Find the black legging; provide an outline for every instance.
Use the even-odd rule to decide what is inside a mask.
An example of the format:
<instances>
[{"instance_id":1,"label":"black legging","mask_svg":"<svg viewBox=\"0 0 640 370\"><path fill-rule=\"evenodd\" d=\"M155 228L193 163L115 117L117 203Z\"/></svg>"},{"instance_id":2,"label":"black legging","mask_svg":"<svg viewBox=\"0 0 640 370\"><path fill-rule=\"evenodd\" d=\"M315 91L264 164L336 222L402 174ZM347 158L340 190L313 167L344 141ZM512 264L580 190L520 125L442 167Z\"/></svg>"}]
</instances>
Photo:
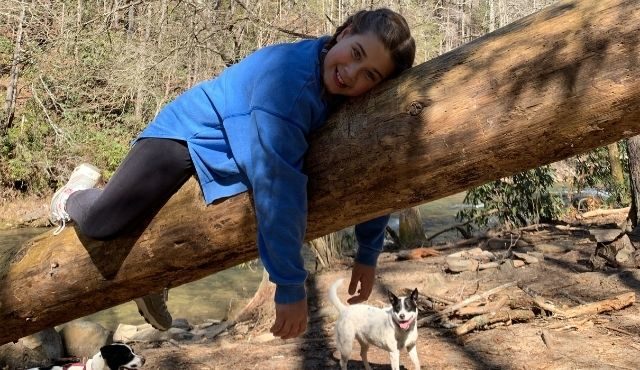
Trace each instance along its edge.
<instances>
[{"instance_id":1,"label":"black legging","mask_svg":"<svg viewBox=\"0 0 640 370\"><path fill-rule=\"evenodd\" d=\"M166 139L157 139L149 138L138 141L132 148L103 190L91 189L75 192L70 196L66 205L66 210L83 235L93 239L106 240L114 238L127 231L132 230L155 215L171 197L196 172L185 142Z\"/></svg>"}]
</instances>

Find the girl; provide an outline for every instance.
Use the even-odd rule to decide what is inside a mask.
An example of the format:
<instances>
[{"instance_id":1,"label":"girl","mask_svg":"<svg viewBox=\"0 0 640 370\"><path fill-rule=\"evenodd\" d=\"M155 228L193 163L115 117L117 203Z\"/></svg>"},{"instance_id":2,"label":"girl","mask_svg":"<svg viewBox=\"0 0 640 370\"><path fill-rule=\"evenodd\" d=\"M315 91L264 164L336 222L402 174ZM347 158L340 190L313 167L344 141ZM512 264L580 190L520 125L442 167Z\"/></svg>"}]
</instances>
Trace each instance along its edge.
<instances>
[{"instance_id":1,"label":"girl","mask_svg":"<svg viewBox=\"0 0 640 370\"><path fill-rule=\"evenodd\" d=\"M99 179L99 171L86 163L76 168L68 183L54 195L51 205L51 219L62 226L73 219L82 235L96 239L116 238L155 214L189 177L196 175L207 204L246 191L252 191L258 227L258 251L275 287L276 320L270 332L284 339L296 337L306 330L307 308L304 284L306 277L301 251L305 233L307 209L306 176L302 171L308 135L323 125L329 112L344 98L362 95L384 80L398 75L414 63L415 45L404 17L390 10L383 8L370 11L361 11L348 18L333 36L271 46L257 51L227 69L216 78L193 87L168 104L139 136L125 159L103 190L93 188ZM352 273L349 294L354 295L359 285L359 294L348 300L351 304L366 301L372 290L377 258L382 248L387 215L356 226L355 231L359 246ZM161 295L153 295L135 300L146 319L160 329L167 329L172 324Z\"/></svg>"}]
</instances>

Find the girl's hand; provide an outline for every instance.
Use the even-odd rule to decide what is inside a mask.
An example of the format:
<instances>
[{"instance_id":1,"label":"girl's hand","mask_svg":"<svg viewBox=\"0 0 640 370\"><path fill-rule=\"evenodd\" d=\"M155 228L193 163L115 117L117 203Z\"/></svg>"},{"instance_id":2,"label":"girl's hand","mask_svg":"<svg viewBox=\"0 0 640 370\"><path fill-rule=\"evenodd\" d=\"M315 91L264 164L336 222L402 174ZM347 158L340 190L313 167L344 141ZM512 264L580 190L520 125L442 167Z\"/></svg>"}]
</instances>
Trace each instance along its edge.
<instances>
[{"instance_id":1,"label":"girl's hand","mask_svg":"<svg viewBox=\"0 0 640 370\"><path fill-rule=\"evenodd\" d=\"M304 299L297 302L289 304L276 304L276 317L274 325L271 327L270 331L273 335L281 338L282 339L288 339L297 337L305 332L307 327L308 314L307 305L307 300Z\"/></svg>"},{"instance_id":2,"label":"girl's hand","mask_svg":"<svg viewBox=\"0 0 640 370\"><path fill-rule=\"evenodd\" d=\"M352 270L351 280L349 286L348 292L350 295L354 295L359 284L361 289L357 290L358 295L351 297L346 301L350 304L356 304L367 300L371 294L375 277L375 267L361 264L359 263L355 263Z\"/></svg>"}]
</instances>

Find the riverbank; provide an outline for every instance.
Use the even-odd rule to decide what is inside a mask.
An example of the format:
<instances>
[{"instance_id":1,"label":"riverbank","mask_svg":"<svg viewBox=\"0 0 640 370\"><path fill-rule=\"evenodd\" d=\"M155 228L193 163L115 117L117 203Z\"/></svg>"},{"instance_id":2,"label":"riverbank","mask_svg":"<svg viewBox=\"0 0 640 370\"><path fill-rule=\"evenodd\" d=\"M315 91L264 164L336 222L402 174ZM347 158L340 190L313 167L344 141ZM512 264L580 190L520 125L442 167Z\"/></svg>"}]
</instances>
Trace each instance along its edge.
<instances>
[{"instance_id":1,"label":"riverbank","mask_svg":"<svg viewBox=\"0 0 640 370\"><path fill-rule=\"evenodd\" d=\"M588 312L569 319L540 309L523 288L565 310L571 306L578 309L628 293L640 294L640 269L609 268L605 271L590 271L589 258L597 246L596 235L604 228L610 230L624 220L623 213L555 226L549 225L522 231L518 240L496 233L480 240L436 246L440 255L408 260L396 253L384 253L380 258L376 285L368 304L382 306L387 305L386 290L390 289L400 294L409 289L418 288L421 300L418 352L424 369L640 369L640 307L635 303L597 313ZM144 369L314 369L338 369L338 357L333 336L334 324L337 314L326 297L327 288L339 277L349 278L350 270L345 267L316 274L308 283L310 319L308 331L302 338L287 340L275 339L268 331L271 317L267 315L256 321L240 322L215 338L194 343L178 342L173 343L137 344L137 349L148 359ZM480 296L493 288L498 291L466 306L473 309L480 309L490 303L503 302L498 312L532 311L532 317L518 322L515 317L480 326L464 334L457 334L455 329L472 318L454 310L442 321L425 320L435 311L445 312L447 308ZM457 273L451 272L447 266L447 255L476 248L501 257L515 251L539 256L537 263L515 263L515 258L506 258L495 268ZM374 370L388 369L389 359L385 352L374 347L370 349L368 356ZM348 369L359 369L363 367L356 342ZM411 368L408 356L403 352L401 362L407 370ZM346 300L346 292L342 291L340 297Z\"/></svg>"},{"instance_id":2,"label":"riverbank","mask_svg":"<svg viewBox=\"0 0 640 370\"><path fill-rule=\"evenodd\" d=\"M0 199L0 230L5 230L29 227L35 228L51 226L48 219L49 205L48 201L50 197L45 198L32 195L28 196L21 196L5 198Z\"/></svg>"}]
</instances>

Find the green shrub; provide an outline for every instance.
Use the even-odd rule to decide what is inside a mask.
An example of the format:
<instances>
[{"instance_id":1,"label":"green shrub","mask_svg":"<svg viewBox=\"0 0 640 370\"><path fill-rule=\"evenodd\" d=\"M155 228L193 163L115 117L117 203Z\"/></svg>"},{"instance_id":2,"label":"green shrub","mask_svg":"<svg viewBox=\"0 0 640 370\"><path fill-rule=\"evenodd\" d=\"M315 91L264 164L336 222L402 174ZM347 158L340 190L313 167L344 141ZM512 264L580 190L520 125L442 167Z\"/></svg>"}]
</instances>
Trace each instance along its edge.
<instances>
[{"instance_id":1,"label":"green shrub","mask_svg":"<svg viewBox=\"0 0 640 370\"><path fill-rule=\"evenodd\" d=\"M611 164L607 147L603 147L597 148L581 156L576 157L576 174L573 179L573 185L578 192L586 188L592 188L603 194L609 194L604 200L606 204L616 207L620 207L629 205L631 201L631 196L629 186L630 183L628 170L629 166L625 140L618 142L621 165L623 169L624 181L622 184L618 184L613 177L611 173Z\"/></svg>"},{"instance_id":2,"label":"green shrub","mask_svg":"<svg viewBox=\"0 0 640 370\"><path fill-rule=\"evenodd\" d=\"M486 227L492 220L505 227L510 228L549 221L557 218L563 210L561 196L551 193L551 189L554 184L554 171L549 165L531 170L523 172L508 178L497 180L470 190L465 196L464 203L471 206L458 212L456 217L460 220L471 221L469 231L475 226Z\"/></svg>"}]
</instances>

